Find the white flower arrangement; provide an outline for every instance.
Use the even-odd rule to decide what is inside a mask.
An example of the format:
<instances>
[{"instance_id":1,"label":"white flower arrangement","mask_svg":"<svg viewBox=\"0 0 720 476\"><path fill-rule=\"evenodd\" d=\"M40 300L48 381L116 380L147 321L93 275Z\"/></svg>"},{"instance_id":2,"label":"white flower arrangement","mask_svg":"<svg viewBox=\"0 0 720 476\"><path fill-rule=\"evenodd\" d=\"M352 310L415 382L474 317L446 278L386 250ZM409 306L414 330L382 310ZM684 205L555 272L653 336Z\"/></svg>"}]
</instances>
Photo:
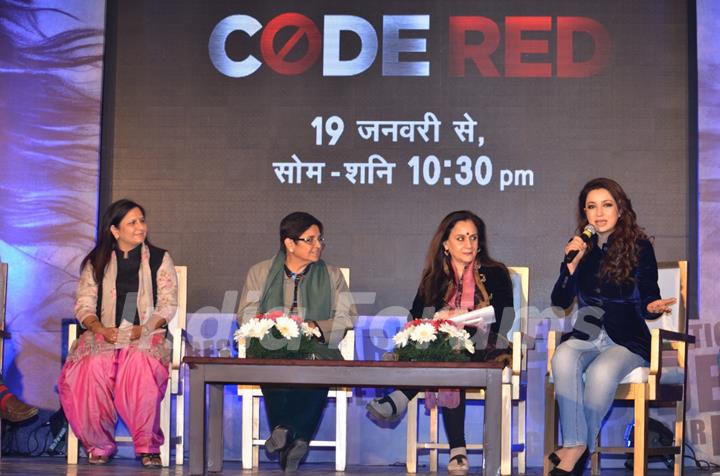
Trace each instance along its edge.
<instances>
[{"instance_id":1,"label":"white flower arrangement","mask_svg":"<svg viewBox=\"0 0 720 476\"><path fill-rule=\"evenodd\" d=\"M309 351L308 346L311 339L322 337L319 329L302 320L296 315L285 315L281 310L265 314L259 314L243 323L234 335L234 339L238 345L246 344L248 357L267 358L290 358L299 357L304 358ZM281 341L288 341L284 345Z\"/></svg>"},{"instance_id":2,"label":"white flower arrangement","mask_svg":"<svg viewBox=\"0 0 720 476\"><path fill-rule=\"evenodd\" d=\"M435 361L469 360L469 355L475 352L474 345L468 332L451 321L443 319L425 320L416 319L407 323L393 338L395 346L395 352L400 360Z\"/></svg>"}]
</instances>

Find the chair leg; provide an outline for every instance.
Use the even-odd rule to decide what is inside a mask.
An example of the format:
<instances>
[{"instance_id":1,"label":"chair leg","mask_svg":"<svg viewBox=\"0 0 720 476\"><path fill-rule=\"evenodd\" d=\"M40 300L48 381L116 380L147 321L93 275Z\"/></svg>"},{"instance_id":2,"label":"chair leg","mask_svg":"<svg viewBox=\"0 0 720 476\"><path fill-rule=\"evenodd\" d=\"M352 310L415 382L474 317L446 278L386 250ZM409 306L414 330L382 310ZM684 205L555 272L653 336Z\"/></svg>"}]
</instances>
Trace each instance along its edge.
<instances>
[{"instance_id":1,"label":"chair leg","mask_svg":"<svg viewBox=\"0 0 720 476\"><path fill-rule=\"evenodd\" d=\"M78 462L79 452L79 448L78 439L68 423L67 442L67 464L72 465L76 465Z\"/></svg>"},{"instance_id":2,"label":"chair leg","mask_svg":"<svg viewBox=\"0 0 720 476\"><path fill-rule=\"evenodd\" d=\"M600 451L596 451L592 453L591 458L591 476L599 476L601 471L601 466ZM599 432L596 441L596 449L600 449L602 447L601 442L601 435Z\"/></svg>"},{"instance_id":3,"label":"chair leg","mask_svg":"<svg viewBox=\"0 0 720 476\"><path fill-rule=\"evenodd\" d=\"M175 464L181 467L184 463L184 435L185 421L184 414L185 416L184 407L184 388L181 388L178 395L176 397L176 424L175 447Z\"/></svg>"},{"instance_id":4,"label":"chair leg","mask_svg":"<svg viewBox=\"0 0 720 476\"><path fill-rule=\"evenodd\" d=\"M409 473L417 473L417 434L418 412L418 401L417 396L409 401L407 409L407 423L406 446L406 471Z\"/></svg>"},{"instance_id":5,"label":"chair leg","mask_svg":"<svg viewBox=\"0 0 720 476\"><path fill-rule=\"evenodd\" d=\"M252 391L250 388L241 390L241 396L242 400L241 407L242 412L241 429L241 449L242 469L252 469L253 465L252 457L253 449L253 433L252 429L253 413L252 415L254 398L252 395Z\"/></svg>"},{"instance_id":6,"label":"chair leg","mask_svg":"<svg viewBox=\"0 0 720 476\"><path fill-rule=\"evenodd\" d=\"M502 384L502 399L501 432L501 475L510 475L512 472L512 413L513 409L512 398L512 384Z\"/></svg>"},{"instance_id":7,"label":"chair leg","mask_svg":"<svg viewBox=\"0 0 720 476\"><path fill-rule=\"evenodd\" d=\"M527 409L526 400L523 399L518 402L518 443L522 446L522 450L517 453L517 468L519 474L526 474L527 456Z\"/></svg>"},{"instance_id":8,"label":"chair leg","mask_svg":"<svg viewBox=\"0 0 720 476\"><path fill-rule=\"evenodd\" d=\"M170 431L171 403L171 382L169 382L166 388L165 395L160 406L160 426L164 438L163 443L160 448L160 454L161 462L163 467L168 467L170 460L170 442L172 438Z\"/></svg>"},{"instance_id":9,"label":"chair leg","mask_svg":"<svg viewBox=\"0 0 720 476\"><path fill-rule=\"evenodd\" d=\"M674 476L681 476L682 474L684 457L684 424L685 402L684 399L676 403L676 417L674 439L674 446L679 447L679 453L675 455L674 462Z\"/></svg>"},{"instance_id":10,"label":"chair leg","mask_svg":"<svg viewBox=\"0 0 720 476\"><path fill-rule=\"evenodd\" d=\"M347 432L347 423L348 399L350 396L350 391L345 389L337 389L335 402L336 408L336 446L335 465L336 471L344 471L346 466Z\"/></svg>"},{"instance_id":11,"label":"chair leg","mask_svg":"<svg viewBox=\"0 0 720 476\"><path fill-rule=\"evenodd\" d=\"M545 387L545 422L544 445L543 474L548 474L551 469L548 457L555 449L558 441L557 428L558 424L556 412L556 406L554 388L554 384L546 382Z\"/></svg>"},{"instance_id":12,"label":"chair leg","mask_svg":"<svg viewBox=\"0 0 720 476\"><path fill-rule=\"evenodd\" d=\"M255 396L252 400L252 436L253 440L259 439L260 435L260 398ZM260 447L252 443L252 457L251 459L253 468L257 468L259 465L259 461Z\"/></svg>"},{"instance_id":13,"label":"chair leg","mask_svg":"<svg viewBox=\"0 0 720 476\"><path fill-rule=\"evenodd\" d=\"M635 421L634 428L634 449L633 472L634 476L645 476L647 468L647 449L648 441L647 422L648 411L647 390L648 392L647 384L634 384L635 395L634 406L634 417Z\"/></svg>"},{"instance_id":14,"label":"chair leg","mask_svg":"<svg viewBox=\"0 0 720 476\"><path fill-rule=\"evenodd\" d=\"M429 422L430 426L429 431L429 442L434 445L437 445L439 441L439 411L437 406L430 410L430 415ZM429 450L429 466L430 472L437 473L438 463L438 451L437 447L434 447Z\"/></svg>"}]
</instances>

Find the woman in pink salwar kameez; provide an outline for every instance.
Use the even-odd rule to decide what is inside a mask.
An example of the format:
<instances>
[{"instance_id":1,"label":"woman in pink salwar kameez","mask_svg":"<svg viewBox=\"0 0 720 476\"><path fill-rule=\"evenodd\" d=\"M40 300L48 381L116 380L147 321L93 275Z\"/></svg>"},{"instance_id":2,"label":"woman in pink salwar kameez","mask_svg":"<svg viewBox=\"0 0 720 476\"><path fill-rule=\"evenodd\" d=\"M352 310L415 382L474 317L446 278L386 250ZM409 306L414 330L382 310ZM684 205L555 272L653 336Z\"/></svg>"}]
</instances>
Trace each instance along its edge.
<instances>
[{"instance_id":1,"label":"woman in pink salwar kameez","mask_svg":"<svg viewBox=\"0 0 720 476\"><path fill-rule=\"evenodd\" d=\"M160 406L167 386L170 349L165 338L165 326L175 314L177 303L177 279L172 259L166 251L155 247L148 242L144 208L130 200L122 199L110 205L103 216L97 246L83 259L75 307L75 317L85 331L70 349L58 383L60 401L70 425L86 449L90 464L104 464L117 451L114 437L117 415L124 421L132 436L136 452L146 467L161 467L159 450L165 438L159 426Z\"/></svg>"}]
</instances>

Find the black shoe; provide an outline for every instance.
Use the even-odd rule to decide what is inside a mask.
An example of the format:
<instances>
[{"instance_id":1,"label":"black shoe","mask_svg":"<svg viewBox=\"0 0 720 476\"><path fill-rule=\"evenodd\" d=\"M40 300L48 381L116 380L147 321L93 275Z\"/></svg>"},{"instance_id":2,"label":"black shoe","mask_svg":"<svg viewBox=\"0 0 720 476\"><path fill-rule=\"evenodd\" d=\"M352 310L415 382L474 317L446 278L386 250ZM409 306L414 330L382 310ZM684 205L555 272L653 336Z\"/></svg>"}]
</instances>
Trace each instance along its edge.
<instances>
[{"instance_id":1,"label":"black shoe","mask_svg":"<svg viewBox=\"0 0 720 476\"><path fill-rule=\"evenodd\" d=\"M576 463L573 469L573 475L578 476L582 476L590 453L587 447L580 458Z\"/></svg>"},{"instance_id":2,"label":"black shoe","mask_svg":"<svg viewBox=\"0 0 720 476\"><path fill-rule=\"evenodd\" d=\"M549 472L549 476L582 476L589 456L589 451L586 447L586 449L576 463L571 471L567 471L560 468L556 467Z\"/></svg>"},{"instance_id":3,"label":"black shoe","mask_svg":"<svg viewBox=\"0 0 720 476\"><path fill-rule=\"evenodd\" d=\"M280 425L274 428L270 436L266 441L264 446L268 454L272 454L285 448L289 444L292 439L292 431L288 428Z\"/></svg>"},{"instance_id":4,"label":"black shoe","mask_svg":"<svg viewBox=\"0 0 720 476\"><path fill-rule=\"evenodd\" d=\"M548 459L553 466L557 466L560 462L561 460L558 455L554 452L553 452L548 455Z\"/></svg>"},{"instance_id":5,"label":"black shoe","mask_svg":"<svg viewBox=\"0 0 720 476\"><path fill-rule=\"evenodd\" d=\"M304 439L300 438L293 441L281 454L280 461L281 468L286 472L295 472L298 468L301 461L307 454L309 450L309 442Z\"/></svg>"}]
</instances>

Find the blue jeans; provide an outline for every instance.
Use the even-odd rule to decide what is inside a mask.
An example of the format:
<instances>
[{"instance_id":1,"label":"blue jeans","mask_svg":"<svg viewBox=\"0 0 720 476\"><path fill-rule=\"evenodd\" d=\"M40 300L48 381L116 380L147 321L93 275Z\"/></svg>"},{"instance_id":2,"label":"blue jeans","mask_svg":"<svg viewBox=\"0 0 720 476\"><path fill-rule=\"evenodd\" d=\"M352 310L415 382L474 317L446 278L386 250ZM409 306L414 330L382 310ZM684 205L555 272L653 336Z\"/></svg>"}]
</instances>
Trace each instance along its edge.
<instances>
[{"instance_id":1,"label":"blue jeans","mask_svg":"<svg viewBox=\"0 0 720 476\"><path fill-rule=\"evenodd\" d=\"M563 447L569 447L586 445L593 452L602 421L610 409L618 385L625 376L635 368L649 365L644 358L613 342L607 335L603 329L596 339L586 341L572 338L560 344L557 348L552 360L552 368L556 397L558 403L562 433Z\"/></svg>"}]
</instances>

